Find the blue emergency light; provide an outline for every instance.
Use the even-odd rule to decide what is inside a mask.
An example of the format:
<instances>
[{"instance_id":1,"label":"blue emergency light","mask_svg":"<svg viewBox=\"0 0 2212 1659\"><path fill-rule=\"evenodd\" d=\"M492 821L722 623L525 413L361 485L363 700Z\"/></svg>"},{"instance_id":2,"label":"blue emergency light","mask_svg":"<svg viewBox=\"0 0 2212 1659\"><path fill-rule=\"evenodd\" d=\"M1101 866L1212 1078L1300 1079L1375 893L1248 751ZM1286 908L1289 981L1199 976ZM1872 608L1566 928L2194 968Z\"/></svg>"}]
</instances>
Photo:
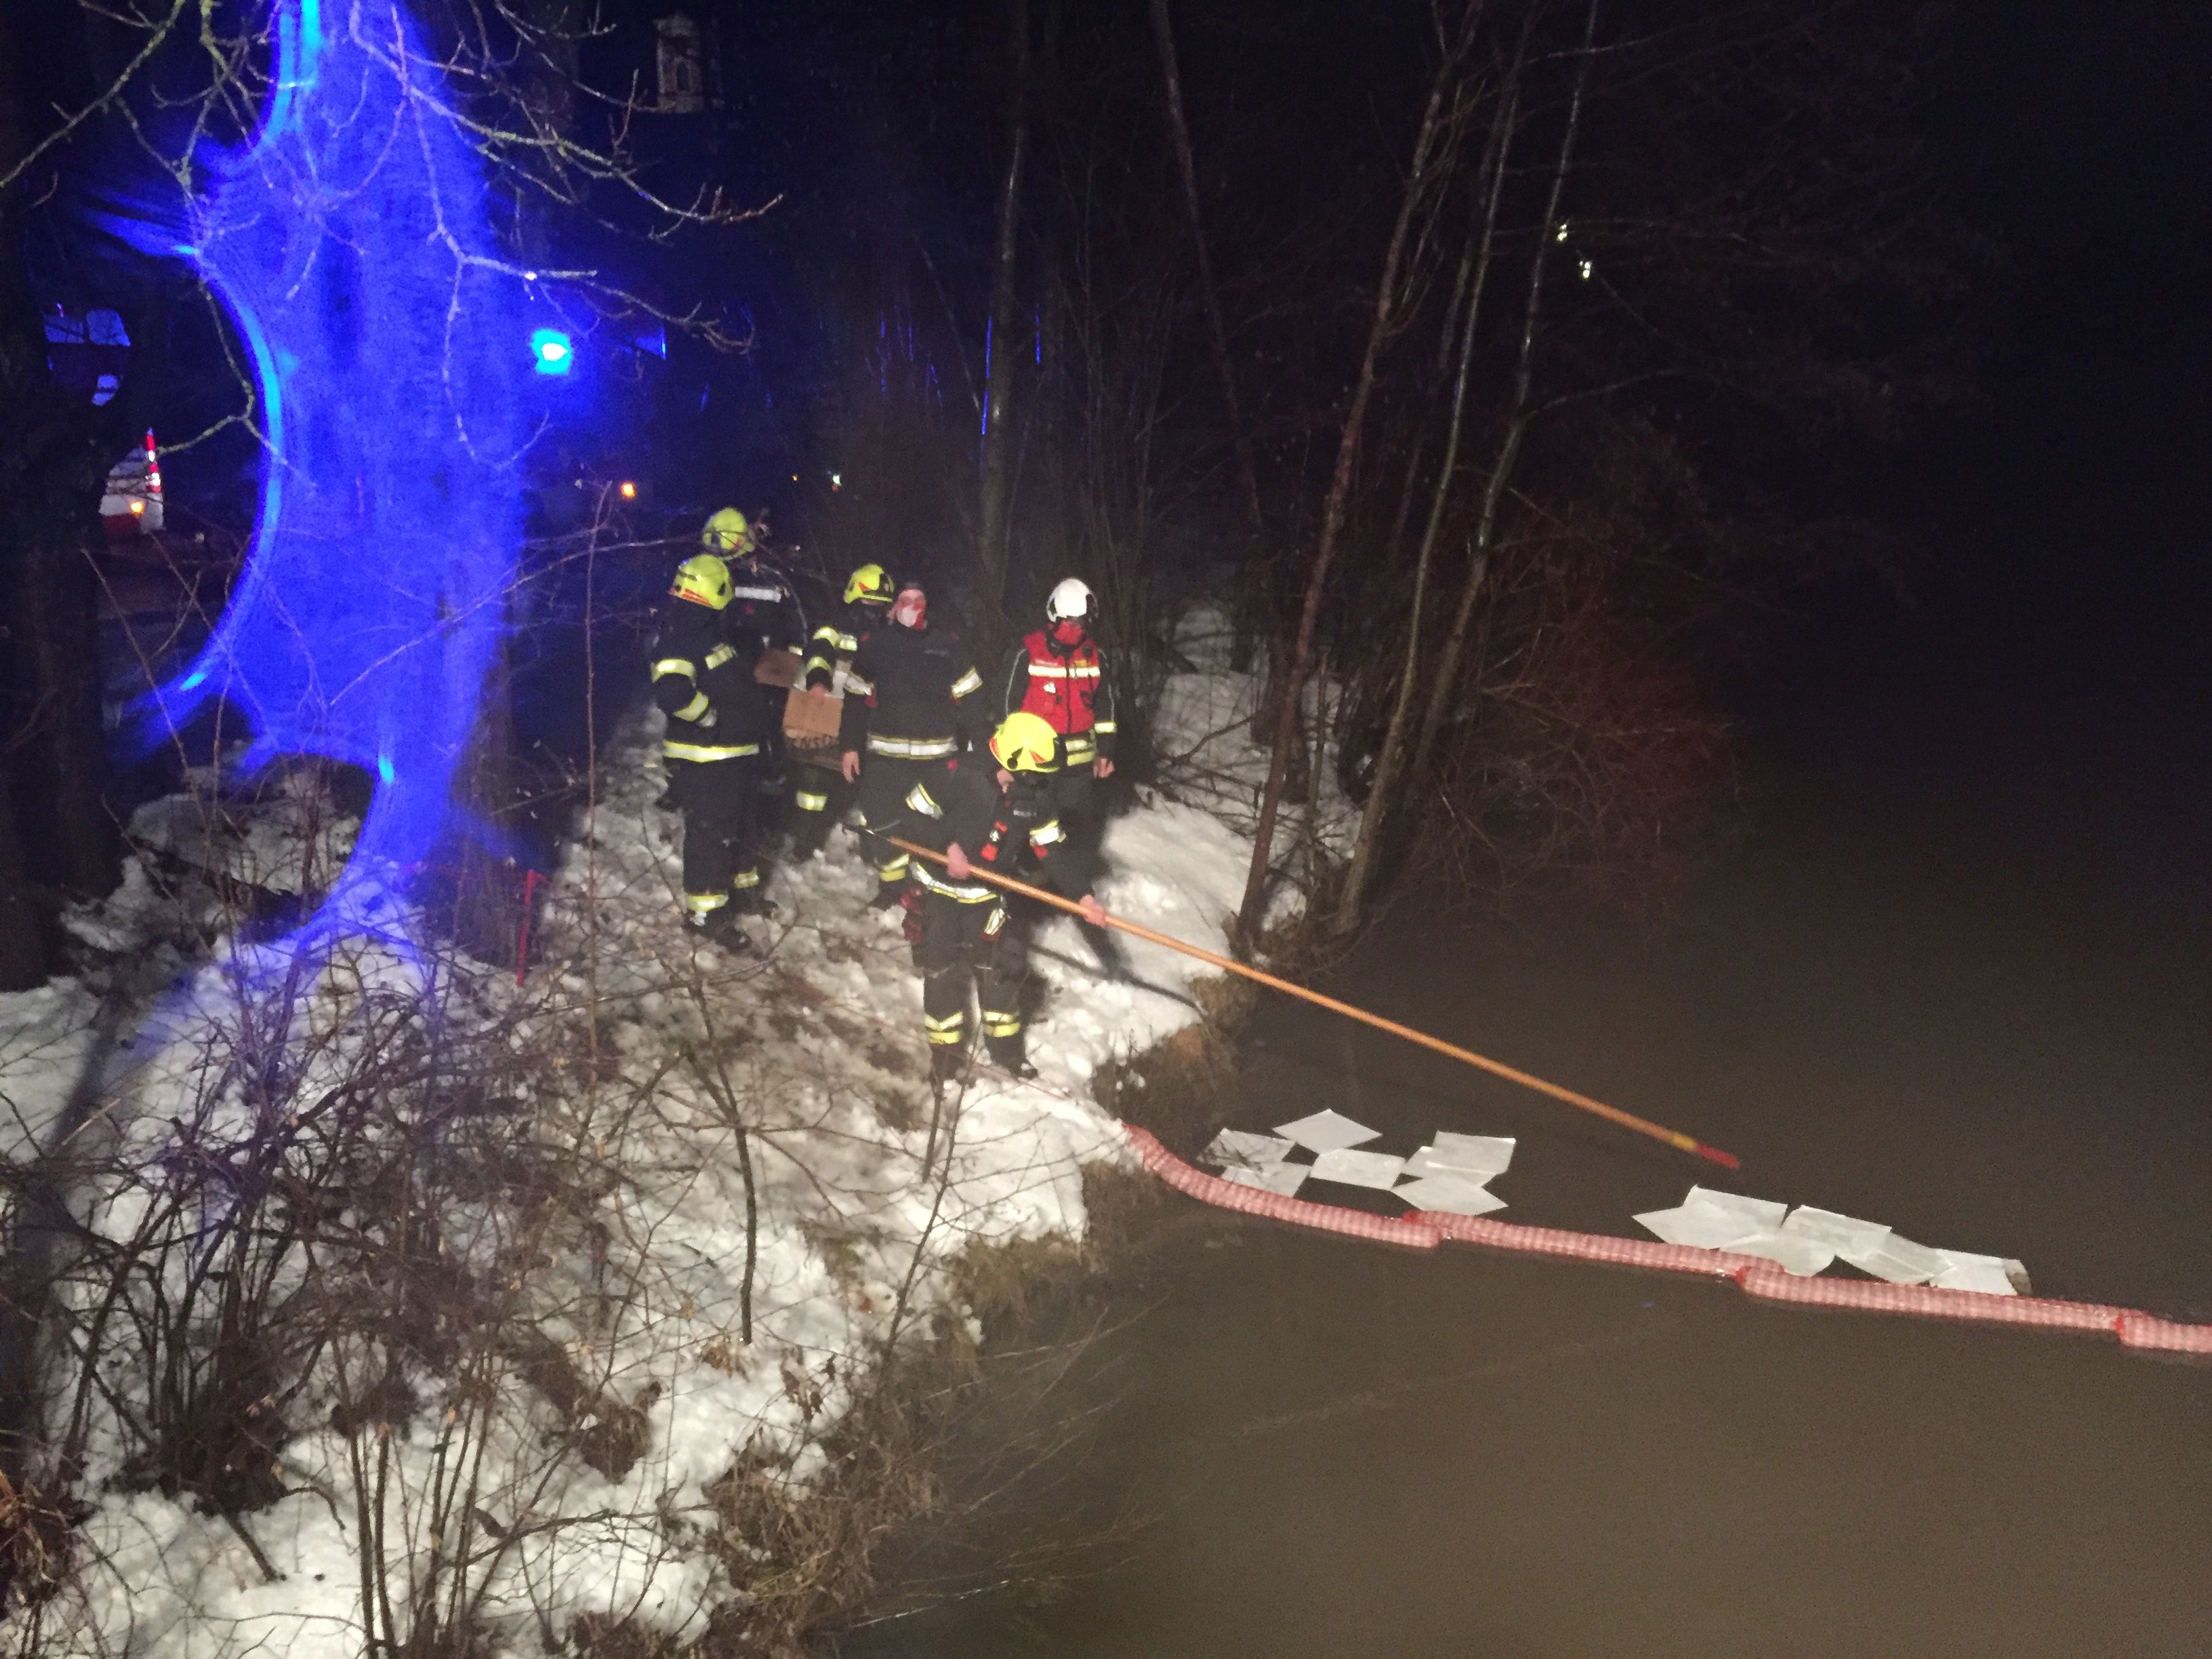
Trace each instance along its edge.
<instances>
[{"instance_id":1,"label":"blue emergency light","mask_svg":"<svg viewBox=\"0 0 2212 1659\"><path fill-rule=\"evenodd\" d=\"M573 369L574 356L571 337L563 331L550 328L540 328L531 333L530 341L536 373L544 375L565 375Z\"/></svg>"}]
</instances>

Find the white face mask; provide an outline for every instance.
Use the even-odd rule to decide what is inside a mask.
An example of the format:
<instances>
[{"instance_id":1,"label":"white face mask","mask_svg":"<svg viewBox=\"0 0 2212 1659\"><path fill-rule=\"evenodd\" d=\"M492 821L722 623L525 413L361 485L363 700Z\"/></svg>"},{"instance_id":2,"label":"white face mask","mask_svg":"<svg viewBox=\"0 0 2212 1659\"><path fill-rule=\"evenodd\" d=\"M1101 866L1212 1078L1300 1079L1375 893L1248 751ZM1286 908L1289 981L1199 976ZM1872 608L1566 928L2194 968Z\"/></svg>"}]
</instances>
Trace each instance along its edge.
<instances>
[{"instance_id":1,"label":"white face mask","mask_svg":"<svg viewBox=\"0 0 2212 1659\"><path fill-rule=\"evenodd\" d=\"M914 590L907 590L901 592L895 600L890 613L894 622L908 629L921 628L926 618L927 599L923 593Z\"/></svg>"}]
</instances>

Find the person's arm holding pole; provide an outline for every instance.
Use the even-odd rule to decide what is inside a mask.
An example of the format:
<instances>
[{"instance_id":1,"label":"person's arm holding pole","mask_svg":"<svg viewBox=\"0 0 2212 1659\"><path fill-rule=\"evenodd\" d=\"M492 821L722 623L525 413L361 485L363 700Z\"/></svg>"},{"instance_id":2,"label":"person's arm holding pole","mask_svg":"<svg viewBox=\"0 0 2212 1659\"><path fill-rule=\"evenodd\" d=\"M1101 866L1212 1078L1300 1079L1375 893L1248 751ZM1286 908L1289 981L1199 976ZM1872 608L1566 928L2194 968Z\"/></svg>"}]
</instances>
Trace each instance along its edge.
<instances>
[{"instance_id":1,"label":"person's arm holding pole","mask_svg":"<svg viewBox=\"0 0 2212 1659\"><path fill-rule=\"evenodd\" d=\"M957 880L972 876L1083 918L1093 925L1115 928L1379 1029L1731 1170L1740 1167L1740 1160L1733 1154L1501 1062L1260 969L1105 911L1093 894L1079 902L971 863L955 844L944 855L896 836L885 840L915 856L945 865ZM958 868L950 862L953 854L961 855Z\"/></svg>"}]
</instances>

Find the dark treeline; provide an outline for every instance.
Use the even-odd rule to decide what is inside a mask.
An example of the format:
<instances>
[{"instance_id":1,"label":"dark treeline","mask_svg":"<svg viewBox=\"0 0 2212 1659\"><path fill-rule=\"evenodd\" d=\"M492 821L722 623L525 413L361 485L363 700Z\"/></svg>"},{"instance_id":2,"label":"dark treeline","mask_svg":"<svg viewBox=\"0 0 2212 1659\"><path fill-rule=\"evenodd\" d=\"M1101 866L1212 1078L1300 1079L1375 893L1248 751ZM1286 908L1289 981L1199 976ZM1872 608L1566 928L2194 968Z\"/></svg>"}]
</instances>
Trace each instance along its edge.
<instances>
[{"instance_id":1,"label":"dark treeline","mask_svg":"<svg viewBox=\"0 0 2212 1659\"><path fill-rule=\"evenodd\" d=\"M730 14L723 28L742 191L782 199L748 234L762 283L761 374L791 395L779 441L842 481L804 517L827 559L916 562L956 588L972 629L1001 638L1070 570L1098 586L1140 690L1166 611L1198 592L1224 599L1267 685L1254 735L1276 750L1247 920L1256 915L1278 799L1303 797L1323 738L1363 821L1334 909L1346 929L1408 852L1475 891L1559 868L1628 886L1663 880L1729 754L1722 683L1790 592L1847 568L1893 568L1901 550L1856 499L1869 454L1965 388L1951 307L1972 250L1943 216L1917 124L1940 44L1933 16L1908 6L1763 0L1699 8L1552 0L1427 8L993 1L890 18L860 4ZM1337 688L1326 734L1304 728L1315 677Z\"/></svg>"},{"instance_id":2,"label":"dark treeline","mask_svg":"<svg viewBox=\"0 0 2212 1659\"><path fill-rule=\"evenodd\" d=\"M479 7L437 0L432 25L478 73L469 94L507 118L497 151L518 257L590 273L568 303L603 333L662 325L666 353L532 459L547 487L634 474L669 534L726 499L763 507L811 574L876 558L929 574L988 650L1027 624L1044 589L1069 573L1094 583L1138 707L1167 660L1164 620L1194 596L1221 600L1262 686L1253 732L1273 753L1245 921L1279 862L1279 805L1310 796L1322 756L1360 816L1356 844L1323 897L1338 927L1356 927L1389 878L1416 866L1482 893L1553 870L1632 889L1665 880L1728 759L1727 671L1758 648L1790 595L1842 569L1890 567L1901 555L1859 499L1870 457L1964 386L1951 304L1971 257L1920 150L1921 101L1942 41L1921 8L1865 0L1504 0L1384 7L1278 0L970 0L921 9L831 3ZM33 167L7 188L10 327L27 331L44 192L61 174ZM7 770L17 791L61 726L27 660L19 597ZM143 398L89 438L40 522L86 514L111 434L142 423ZM18 154L59 118L10 57L0 136ZM47 870L0 835L0 860L63 891L97 887L101 872ZM9 591L27 593L38 536L10 532ZM692 63L698 98L669 97L671 54ZM58 833L17 803L19 842ZM93 60L74 70L82 99L107 85Z\"/></svg>"}]
</instances>

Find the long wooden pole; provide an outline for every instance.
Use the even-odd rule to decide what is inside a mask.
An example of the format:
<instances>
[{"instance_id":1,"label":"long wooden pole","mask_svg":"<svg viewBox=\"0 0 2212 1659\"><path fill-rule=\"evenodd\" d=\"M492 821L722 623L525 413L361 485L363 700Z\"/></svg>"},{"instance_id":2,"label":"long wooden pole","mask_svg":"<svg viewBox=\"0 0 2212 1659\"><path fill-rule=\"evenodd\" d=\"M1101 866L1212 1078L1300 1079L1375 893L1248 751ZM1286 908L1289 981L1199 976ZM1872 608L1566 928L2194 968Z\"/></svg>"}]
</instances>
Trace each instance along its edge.
<instances>
[{"instance_id":1,"label":"long wooden pole","mask_svg":"<svg viewBox=\"0 0 2212 1659\"><path fill-rule=\"evenodd\" d=\"M1622 1127L1733 1170L1740 1167L1740 1160L1733 1154L1513 1066L1204 948L1109 913L1105 925L1371 1026L1599 1116ZM1081 915L1081 905L1048 891L978 866L969 866L973 877L1071 914ZM941 866L946 862L943 854L893 836L885 840L910 854Z\"/></svg>"}]
</instances>

